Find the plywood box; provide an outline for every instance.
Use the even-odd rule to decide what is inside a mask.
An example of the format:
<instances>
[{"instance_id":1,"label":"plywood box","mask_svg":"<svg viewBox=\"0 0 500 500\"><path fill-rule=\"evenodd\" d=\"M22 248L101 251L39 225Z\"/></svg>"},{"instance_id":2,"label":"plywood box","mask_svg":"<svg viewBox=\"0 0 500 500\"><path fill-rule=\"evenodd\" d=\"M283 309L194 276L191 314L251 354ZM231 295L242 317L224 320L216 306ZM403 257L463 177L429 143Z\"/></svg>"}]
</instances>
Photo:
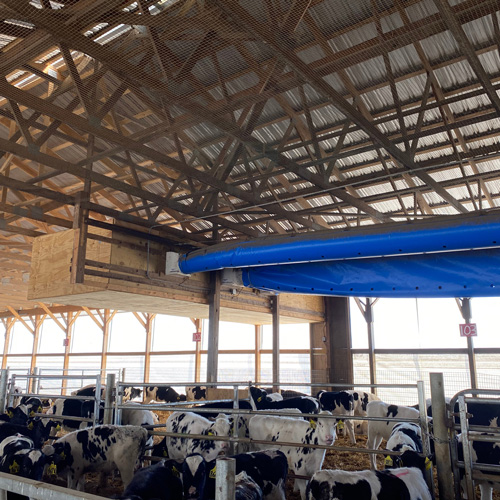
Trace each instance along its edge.
<instances>
[{"instance_id":1,"label":"plywood box","mask_svg":"<svg viewBox=\"0 0 500 500\"><path fill-rule=\"evenodd\" d=\"M34 240L32 252L32 264L27 299L42 302L121 310L159 313L197 318L208 318L209 273L200 273L185 277L167 276L163 274L165 266L165 250L157 243L150 243L148 248L147 241L130 235L115 234L108 230L92 228L92 234L104 241L89 238L87 242L86 262L101 262L101 266L87 265L87 271L99 276L85 274L84 283L71 284L71 266L75 230L69 230L39 237ZM221 292L221 320L254 324L271 324L270 295L253 289L240 289L235 293L228 289ZM281 321L287 323L323 321L323 301L321 297L281 294Z\"/></svg>"}]
</instances>

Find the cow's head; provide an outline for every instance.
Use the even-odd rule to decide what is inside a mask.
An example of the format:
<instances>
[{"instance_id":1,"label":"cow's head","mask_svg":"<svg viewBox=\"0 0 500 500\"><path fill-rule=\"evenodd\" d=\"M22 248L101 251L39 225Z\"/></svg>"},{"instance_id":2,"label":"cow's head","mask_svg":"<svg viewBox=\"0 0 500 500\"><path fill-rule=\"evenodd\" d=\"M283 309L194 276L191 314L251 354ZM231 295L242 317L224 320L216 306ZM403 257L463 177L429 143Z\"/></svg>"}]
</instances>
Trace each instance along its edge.
<instances>
[{"instance_id":1,"label":"cow's head","mask_svg":"<svg viewBox=\"0 0 500 500\"><path fill-rule=\"evenodd\" d=\"M48 471L49 475L56 475L68 467L72 466L74 460L71 451L71 445L66 442L55 441L52 445L47 445L43 447L42 452L47 458Z\"/></svg>"},{"instance_id":2,"label":"cow's head","mask_svg":"<svg viewBox=\"0 0 500 500\"><path fill-rule=\"evenodd\" d=\"M204 433L209 436L229 437L231 428L229 418L227 415L220 413L216 418L214 422L208 427ZM206 442L206 446L202 447L204 457L206 461L215 459L218 454L224 452L228 449L229 445L228 441L211 440Z\"/></svg>"},{"instance_id":3,"label":"cow's head","mask_svg":"<svg viewBox=\"0 0 500 500\"><path fill-rule=\"evenodd\" d=\"M182 467L182 475L184 494L184 499L189 500L202 499L204 496L205 488L207 477L207 463L204 459L201 454L196 453L187 456Z\"/></svg>"},{"instance_id":4,"label":"cow's head","mask_svg":"<svg viewBox=\"0 0 500 500\"><path fill-rule=\"evenodd\" d=\"M316 430L317 435L319 444L331 446L335 442L336 436L336 429L337 423L335 419L331 418L324 418L332 415L330 411L320 411L317 418L310 419L310 426Z\"/></svg>"},{"instance_id":5,"label":"cow's head","mask_svg":"<svg viewBox=\"0 0 500 500\"><path fill-rule=\"evenodd\" d=\"M250 389L251 400L253 401L257 409L259 409L267 399L267 393L265 390L255 387L251 386Z\"/></svg>"}]
</instances>

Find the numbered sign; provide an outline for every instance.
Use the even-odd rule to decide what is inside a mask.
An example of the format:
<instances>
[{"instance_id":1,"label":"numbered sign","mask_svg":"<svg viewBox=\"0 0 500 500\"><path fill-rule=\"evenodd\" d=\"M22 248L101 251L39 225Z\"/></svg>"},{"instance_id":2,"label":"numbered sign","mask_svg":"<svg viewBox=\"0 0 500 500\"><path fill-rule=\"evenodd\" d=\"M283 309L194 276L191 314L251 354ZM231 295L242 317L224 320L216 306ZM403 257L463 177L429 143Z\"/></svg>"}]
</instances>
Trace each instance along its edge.
<instances>
[{"instance_id":1,"label":"numbered sign","mask_svg":"<svg viewBox=\"0 0 500 500\"><path fill-rule=\"evenodd\" d=\"M201 331L198 331L193 333L193 342L200 342L201 340Z\"/></svg>"},{"instance_id":2,"label":"numbered sign","mask_svg":"<svg viewBox=\"0 0 500 500\"><path fill-rule=\"evenodd\" d=\"M463 337L473 337L477 336L477 328L476 324L472 323L468 324L461 324L459 325L460 331L460 336Z\"/></svg>"}]
</instances>

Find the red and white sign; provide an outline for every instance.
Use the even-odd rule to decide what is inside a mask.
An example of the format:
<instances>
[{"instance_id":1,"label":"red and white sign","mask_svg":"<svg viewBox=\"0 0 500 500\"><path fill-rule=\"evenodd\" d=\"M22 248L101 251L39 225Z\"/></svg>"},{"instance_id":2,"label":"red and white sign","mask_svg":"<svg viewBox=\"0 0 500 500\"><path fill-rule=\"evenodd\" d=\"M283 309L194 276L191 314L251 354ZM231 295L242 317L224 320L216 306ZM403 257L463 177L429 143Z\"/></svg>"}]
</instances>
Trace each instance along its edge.
<instances>
[{"instance_id":1,"label":"red and white sign","mask_svg":"<svg viewBox=\"0 0 500 500\"><path fill-rule=\"evenodd\" d=\"M70 339L66 338L64 339L63 340L63 346L65 347L69 346L69 340Z\"/></svg>"},{"instance_id":2,"label":"red and white sign","mask_svg":"<svg viewBox=\"0 0 500 500\"><path fill-rule=\"evenodd\" d=\"M469 324L461 324L459 325L460 331L460 336L463 337L476 337L477 335L477 326L474 322Z\"/></svg>"},{"instance_id":3,"label":"red and white sign","mask_svg":"<svg viewBox=\"0 0 500 500\"><path fill-rule=\"evenodd\" d=\"M193 333L193 342L200 342L201 340L201 331L198 331Z\"/></svg>"}]
</instances>

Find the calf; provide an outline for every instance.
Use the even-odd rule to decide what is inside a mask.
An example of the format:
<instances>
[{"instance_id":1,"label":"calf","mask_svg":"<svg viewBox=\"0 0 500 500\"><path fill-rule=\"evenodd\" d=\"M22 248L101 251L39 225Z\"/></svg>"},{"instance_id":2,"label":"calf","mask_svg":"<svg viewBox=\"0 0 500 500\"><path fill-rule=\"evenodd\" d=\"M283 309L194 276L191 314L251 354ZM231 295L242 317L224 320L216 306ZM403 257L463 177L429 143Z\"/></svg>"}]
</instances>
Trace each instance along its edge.
<instances>
[{"instance_id":1,"label":"calf","mask_svg":"<svg viewBox=\"0 0 500 500\"><path fill-rule=\"evenodd\" d=\"M500 427L500 403L490 402L487 403L471 402L467 404L467 413L471 415L468 418L469 425L485 426L490 427ZM458 402L457 402L454 409L455 415L455 422L459 424L459 417L458 413L459 411Z\"/></svg>"},{"instance_id":2,"label":"calf","mask_svg":"<svg viewBox=\"0 0 500 500\"><path fill-rule=\"evenodd\" d=\"M0 441L2 441L6 438L18 434L27 437L32 440L36 448L42 446L48 437L54 425L53 423L45 425L40 419L33 419L26 425L20 425L2 422L0 422Z\"/></svg>"},{"instance_id":3,"label":"calf","mask_svg":"<svg viewBox=\"0 0 500 500\"><path fill-rule=\"evenodd\" d=\"M191 434L225 437L229 436L230 430L230 423L228 417L223 414L219 414L214 422L192 412L173 412L168 418L166 424L166 432L174 433ZM212 460L221 452L228 448L228 442L223 441L172 437L167 437L167 448L169 457L175 459L183 459L188 455L194 453L199 453L203 456L205 460Z\"/></svg>"},{"instance_id":4,"label":"calf","mask_svg":"<svg viewBox=\"0 0 500 500\"><path fill-rule=\"evenodd\" d=\"M312 477L307 488L307 500L353 499L360 500L433 500L421 471L417 468L399 468L379 472L367 470L363 471L324 470L316 472Z\"/></svg>"},{"instance_id":5,"label":"calf","mask_svg":"<svg viewBox=\"0 0 500 500\"><path fill-rule=\"evenodd\" d=\"M320 391L317 396L321 409L326 411L330 411L333 415L346 416L354 416L354 396L347 391L333 391L329 392L325 391ZM347 430L351 444L355 444L356 442L354 430L354 425L352 420L348 419L345 422L344 426Z\"/></svg>"},{"instance_id":6,"label":"calf","mask_svg":"<svg viewBox=\"0 0 500 500\"><path fill-rule=\"evenodd\" d=\"M371 417L380 417L395 418L399 417L404 419L419 418L419 412L415 409L403 406L390 405L381 401L373 401L367 404L367 415ZM366 446L370 449L378 449L383 439L388 440L391 434L393 428L398 422L396 419L389 421L369 421L368 426L368 437ZM376 470L376 459L375 454L370 454L371 469Z\"/></svg>"},{"instance_id":7,"label":"calf","mask_svg":"<svg viewBox=\"0 0 500 500\"><path fill-rule=\"evenodd\" d=\"M403 422L395 425L392 430L386 445L386 449L389 451L404 452L409 450L418 453L423 453L423 446L420 426L416 424L408 422ZM392 456L388 455L385 460L385 464L386 468L394 466L399 467L408 466L404 464L400 456Z\"/></svg>"},{"instance_id":8,"label":"calf","mask_svg":"<svg viewBox=\"0 0 500 500\"><path fill-rule=\"evenodd\" d=\"M500 448L497 443L480 441L471 441L471 462L492 465L500 466ZM480 478L483 474L490 475L498 475L498 473L492 472L488 472L474 471L475 478L474 483L479 486L481 494L481 500L491 500L492 496L493 490L500 490L500 476L499 483ZM457 435L458 453L458 460L464 461L462 438L462 434ZM492 436L495 434L482 433L470 431L469 435L479 435ZM460 468L460 476L463 486L464 477L464 470ZM468 499L466 489L463 487L463 499Z\"/></svg>"},{"instance_id":9,"label":"calf","mask_svg":"<svg viewBox=\"0 0 500 500\"><path fill-rule=\"evenodd\" d=\"M162 500L183 500L182 494L183 490L182 483L180 476L181 465L177 462L173 460L163 461L137 471L132 480L126 488L122 498L132 498L137 497L143 500L151 499Z\"/></svg>"},{"instance_id":10,"label":"calf","mask_svg":"<svg viewBox=\"0 0 500 500\"><path fill-rule=\"evenodd\" d=\"M235 476L235 500L263 500L263 493L259 485L245 472L243 471Z\"/></svg>"},{"instance_id":11,"label":"calf","mask_svg":"<svg viewBox=\"0 0 500 500\"><path fill-rule=\"evenodd\" d=\"M49 415L66 416L71 417L94 418L94 413L95 405L93 400L86 401L70 399L61 399L56 400L53 406L48 410L46 414ZM79 429L83 429L93 424L91 422L79 421L68 419L62 419L62 425L63 429L68 432Z\"/></svg>"},{"instance_id":12,"label":"calf","mask_svg":"<svg viewBox=\"0 0 500 500\"><path fill-rule=\"evenodd\" d=\"M72 392L71 395L76 396L83 396L94 397L95 399L96 391L96 386L95 384L91 384L86 386L85 386ZM105 398L106 389L106 385L101 385L101 399Z\"/></svg>"},{"instance_id":13,"label":"calf","mask_svg":"<svg viewBox=\"0 0 500 500\"><path fill-rule=\"evenodd\" d=\"M304 447L300 444L314 444L326 446L333 445L336 435L335 431L336 425L336 420L322 417L332 416L330 412L321 411L318 418L308 421L301 419L272 416L256 415L251 418L249 424L249 432L251 440L264 440L279 443L280 441L298 443L296 447L276 445L284 452L287 457L289 467L296 475L311 475L322 467L326 449ZM307 480L302 479L295 479L295 488L300 490L302 500L304 500ZM259 444L255 446L261 449L271 446Z\"/></svg>"},{"instance_id":14,"label":"calf","mask_svg":"<svg viewBox=\"0 0 500 500\"><path fill-rule=\"evenodd\" d=\"M122 402L124 403L128 401L140 398L142 393L142 389L130 386L124 386L123 389Z\"/></svg>"},{"instance_id":15,"label":"calf","mask_svg":"<svg viewBox=\"0 0 500 500\"><path fill-rule=\"evenodd\" d=\"M145 426L154 425L155 423L155 415L150 411L142 407L141 403L129 401L123 405L126 407L121 409L121 425ZM147 447L153 447L153 436L150 435L146 444ZM145 453L146 456L151 456L153 450L147 450Z\"/></svg>"},{"instance_id":16,"label":"calf","mask_svg":"<svg viewBox=\"0 0 500 500\"><path fill-rule=\"evenodd\" d=\"M204 400L206 399L206 386L194 386L192 387L187 387L185 388L187 401Z\"/></svg>"},{"instance_id":17,"label":"calf","mask_svg":"<svg viewBox=\"0 0 500 500\"><path fill-rule=\"evenodd\" d=\"M353 396L354 406L354 415L359 416L366 416L366 411L368 403L372 401L380 401L380 398L375 394L363 391L352 390L345 391L349 393Z\"/></svg>"},{"instance_id":18,"label":"calf","mask_svg":"<svg viewBox=\"0 0 500 500\"><path fill-rule=\"evenodd\" d=\"M319 409L319 403L316 399L309 396L304 396L281 400L283 401L267 401L267 395L266 391L255 387L250 387L250 402L254 410L280 409L291 408L295 408L300 409L301 413L312 414L318 413Z\"/></svg>"},{"instance_id":19,"label":"calf","mask_svg":"<svg viewBox=\"0 0 500 500\"><path fill-rule=\"evenodd\" d=\"M285 485L288 472L287 458L284 453L275 449L257 452L245 453L234 455L236 474L244 472L258 485L262 492L263 497L267 500L285 500ZM216 460L205 462L199 453L187 457L183 465L183 475L184 493L186 499L194 499L213 500L215 496L215 482Z\"/></svg>"},{"instance_id":20,"label":"calf","mask_svg":"<svg viewBox=\"0 0 500 500\"><path fill-rule=\"evenodd\" d=\"M177 393L172 387L161 387L151 386L145 388L145 401L148 402L153 401L170 403L168 402L175 402L186 401L186 395Z\"/></svg>"},{"instance_id":21,"label":"calf","mask_svg":"<svg viewBox=\"0 0 500 500\"><path fill-rule=\"evenodd\" d=\"M193 408L195 411L199 408L209 408L218 409L222 411L225 409L233 409L234 403L233 401L220 401L222 402L206 403L197 405ZM252 410L252 406L248 401L244 400L238 400L238 408L243 409ZM200 412L200 414L206 418L215 418L220 411L216 412Z\"/></svg>"},{"instance_id":22,"label":"calf","mask_svg":"<svg viewBox=\"0 0 500 500\"><path fill-rule=\"evenodd\" d=\"M72 432L56 440L52 446L46 446L43 451L49 456L59 459L58 474L67 475L67 487L73 489L84 490L84 474L88 472L102 472L109 473L117 468L119 472L125 489L132 479L135 464L139 457L143 454L148 436L147 430L137 426L125 426L101 425Z\"/></svg>"},{"instance_id":23,"label":"calf","mask_svg":"<svg viewBox=\"0 0 500 500\"><path fill-rule=\"evenodd\" d=\"M33 441L22 436L12 436L3 440L0 445L1 451L0 468L0 472L4 472L39 481L42 479L43 474L45 467L49 460L47 456L39 449L35 449Z\"/></svg>"}]
</instances>

